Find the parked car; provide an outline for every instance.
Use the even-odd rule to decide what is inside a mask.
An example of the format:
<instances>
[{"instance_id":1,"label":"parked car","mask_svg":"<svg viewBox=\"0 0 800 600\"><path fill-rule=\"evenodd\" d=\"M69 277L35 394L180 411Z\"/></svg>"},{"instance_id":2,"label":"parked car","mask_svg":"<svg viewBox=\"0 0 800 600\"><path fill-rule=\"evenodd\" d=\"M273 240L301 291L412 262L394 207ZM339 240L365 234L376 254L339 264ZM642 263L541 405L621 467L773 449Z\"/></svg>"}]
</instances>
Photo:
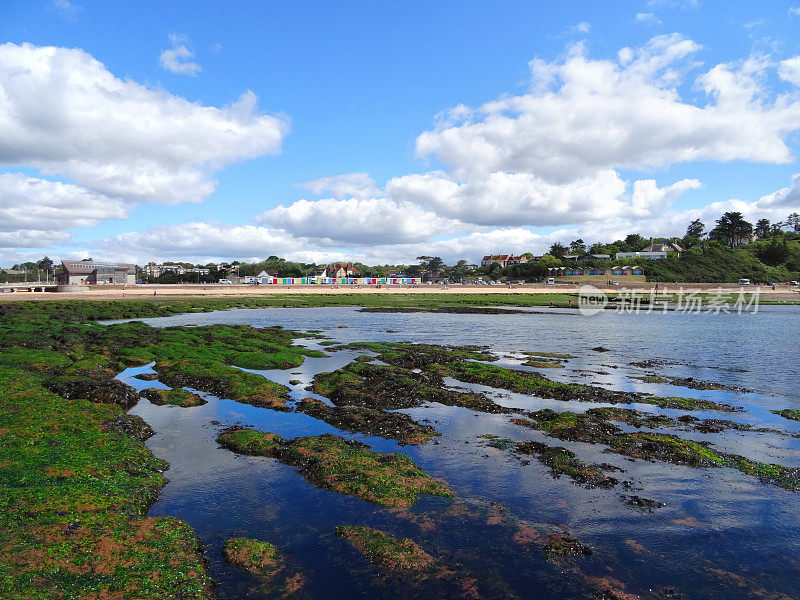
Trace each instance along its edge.
<instances>
[{"instance_id":1,"label":"parked car","mask_svg":"<svg viewBox=\"0 0 800 600\"><path fill-rule=\"evenodd\" d=\"M232 281L228 279L221 279L217 282L220 284L232 284Z\"/></svg>"},{"instance_id":2,"label":"parked car","mask_svg":"<svg viewBox=\"0 0 800 600\"><path fill-rule=\"evenodd\" d=\"M555 279L551 277L552 278L548 278L546 282L546 285L555 285Z\"/></svg>"},{"instance_id":3,"label":"parked car","mask_svg":"<svg viewBox=\"0 0 800 600\"><path fill-rule=\"evenodd\" d=\"M612 282L611 280L611 285L613 286L617 286L619 285L619 281L613 280Z\"/></svg>"},{"instance_id":4,"label":"parked car","mask_svg":"<svg viewBox=\"0 0 800 600\"><path fill-rule=\"evenodd\" d=\"M790 281L789 284L792 287L798 287L799 284L798 281Z\"/></svg>"},{"instance_id":5,"label":"parked car","mask_svg":"<svg viewBox=\"0 0 800 600\"><path fill-rule=\"evenodd\" d=\"M749 286L751 285L751 281L748 279L743 278L738 281L738 285L741 286Z\"/></svg>"}]
</instances>

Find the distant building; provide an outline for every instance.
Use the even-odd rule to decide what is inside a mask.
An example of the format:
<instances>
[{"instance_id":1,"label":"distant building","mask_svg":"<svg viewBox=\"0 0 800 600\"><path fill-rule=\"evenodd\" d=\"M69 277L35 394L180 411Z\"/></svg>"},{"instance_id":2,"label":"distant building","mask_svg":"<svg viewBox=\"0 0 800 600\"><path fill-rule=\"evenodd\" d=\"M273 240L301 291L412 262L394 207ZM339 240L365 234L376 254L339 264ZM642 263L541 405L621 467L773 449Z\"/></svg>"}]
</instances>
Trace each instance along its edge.
<instances>
[{"instance_id":1,"label":"distant building","mask_svg":"<svg viewBox=\"0 0 800 600\"><path fill-rule=\"evenodd\" d=\"M340 262L331 264L327 268L327 277L338 278L357 277L361 272L351 263L347 262Z\"/></svg>"},{"instance_id":2,"label":"distant building","mask_svg":"<svg viewBox=\"0 0 800 600\"><path fill-rule=\"evenodd\" d=\"M577 261L585 262L586 261L599 261L610 260L610 254L597 254L587 253L577 257Z\"/></svg>"},{"instance_id":3,"label":"distant building","mask_svg":"<svg viewBox=\"0 0 800 600\"><path fill-rule=\"evenodd\" d=\"M528 259L524 256L520 256L500 254L496 255L492 254L483 257L481 261L481 266L486 267L491 265L497 263L504 267L515 264L527 263Z\"/></svg>"},{"instance_id":4,"label":"distant building","mask_svg":"<svg viewBox=\"0 0 800 600\"><path fill-rule=\"evenodd\" d=\"M122 284L131 285L136 283L135 265L119 263L104 263L92 261L78 261L62 260L62 273L59 277L59 282L63 285L98 284Z\"/></svg>"},{"instance_id":5,"label":"distant building","mask_svg":"<svg viewBox=\"0 0 800 600\"><path fill-rule=\"evenodd\" d=\"M620 252L615 255L617 259L628 258L635 258L658 259L666 258L670 253L675 253L679 256L683 249L679 244L672 242L659 242L653 243L651 238L651 243L640 252Z\"/></svg>"},{"instance_id":6,"label":"distant building","mask_svg":"<svg viewBox=\"0 0 800 600\"><path fill-rule=\"evenodd\" d=\"M661 259L668 256L668 252L647 252L643 251L641 252L620 252L615 255L616 259L629 258Z\"/></svg>"},{"instance_id":7,"label":"distant building","mask_svg":"<svg viewBox=\"0 0 800 600\"><path fill-rule=\"evenodd\" d=\"M678 254L684 250L679 244L671 242L662 242L654 243L653 244L651 240L651 244L643 249L643 252L664 252L668 253L673 252L677 252Z\"/></svg>"}]
</instances>

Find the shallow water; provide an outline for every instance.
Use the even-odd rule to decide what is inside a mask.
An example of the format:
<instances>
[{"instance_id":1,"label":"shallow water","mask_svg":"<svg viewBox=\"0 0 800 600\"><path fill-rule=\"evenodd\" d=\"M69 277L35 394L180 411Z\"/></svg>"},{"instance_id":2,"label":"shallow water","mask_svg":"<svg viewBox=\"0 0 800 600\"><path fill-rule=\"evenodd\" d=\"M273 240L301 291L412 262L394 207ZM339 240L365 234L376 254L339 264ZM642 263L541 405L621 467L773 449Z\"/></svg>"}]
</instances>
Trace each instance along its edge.
<instances>
[{"instance_id":1,"label":"shallow water","mask_svg":"<svg viewBox=\"0 0 800 600\"><path fill-rule=\"evenodd\" d=\"M326 598L423 597L449 594L441 587L408 588L407 582L381 574L333 533L337 524L364 524L413 539L449 565L482 581L484 597L557 598L586 597L586 589L574 583L573 565L588 575L611 576L645 598L661 586L675 587L689 598L747 598L773 591L800 597L800 496L729 469L701 469L626 459L601 452L602 446L557 441L509 422L509 415L491 415L435 404L405 411L418 420L429 419L443 436L424 445L400 447L392 441L345 432L302 414L270 411L203 394L210 403L194 408L156 406L143 399L131 412L141 415L157 432L147 446L170 463L169 482L149 514L178 516L191 524L203 540L219 598L266 597L255 580L221 560L222 542L234 535L272 541L306 577L309 596ZM745 407L743 413L694 412L699 417L726 418L800 434L800 424L769 413L771 409L798 408L800 310L796 307L763 307L756 315L618 314L608 311L592 318L561 310L548 314L477 315L366 313L338 308L233 310L144 320L153 326L231 323L321 331L341 343L378 340L485 345L504 357L499 364L519 368L519 352L528 350L574 354L566 369L543 369L548 377L609 387L709 399ZM377 452L402 451L433 476L444 479L468 507L467 517L453 518L453 501L424 497L410 512L436 521L436 527L422 529L408 513L398 514L351 497L315 488L293 469L269 458L241 457L219 447L214 440L220 428L237 422L288 437L331 432L367 443ZM586 490L565 477L554 479L536 459L525 465L506 452L487 447L478 436L488 433L519 440L534 439L570 448L585 462L606 462L626 469L618 478L633 481L634 489ZM538 549L526 549L509 541L507 527L487 525L483 516L489 502L501 502L510 517L547 526L566 526L596 553L561 566L545 564ZM800 439L786 436L735 431L708 435L680 430L681 437L711 441L717 448L766 462L800 466ZM358 354L342 350L324 358L309 358L300 368L262 373L281 384L297 379L292 395L301 399L315 373L340 368ZM492 392L500 404L528 409L586 410L599 404L547 400L450 381L453 385ZM689 377L751 389L751 393L697 390L640 382L629 378L646 372ZM651 514L633 510L620 500L621 493L634 493L667 504ZM119 377L141 389L154 384L129 378L149 367L124 371ZM669 363L645 370L629 364L652 357ZM677 416L684 413L637 404L637 409ZM320 349L316 341L301 338L297 343ZM592 352L594 346L608 347L610 352Z\"/></svg>"}]
</instances>

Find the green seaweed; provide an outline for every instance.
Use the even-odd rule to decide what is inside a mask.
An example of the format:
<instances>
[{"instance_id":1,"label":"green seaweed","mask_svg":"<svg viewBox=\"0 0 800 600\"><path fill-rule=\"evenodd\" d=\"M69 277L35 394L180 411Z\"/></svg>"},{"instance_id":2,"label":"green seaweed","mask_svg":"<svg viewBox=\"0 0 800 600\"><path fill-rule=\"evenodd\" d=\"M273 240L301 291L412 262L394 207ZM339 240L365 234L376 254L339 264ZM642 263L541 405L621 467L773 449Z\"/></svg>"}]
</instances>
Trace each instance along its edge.
<instances>
[{"instance_id":1,"label":"green seaweed","mask_svg":"<svg viewBox=\"0 0 800 600\"><path fill-rule=\"evenodd\" d=\"M142 392L142 395L148 399L151 403L158 405L173 405L186 408L200 406L208 403L199 396L187 390L180 388L167 390L155 388L148 388Z\"/></svg>"},{"instance_id":2,"label":"green seaweed","mask_svg":"<svg viewBox=\"0 0 800 600\"><path fill-rule=\"evenodd\" d=\"M298 467L301 474L319 487L359 498L383 506L403 507L414 505L419 494L428 494L452 498L452 491L443 483L432 478L419 468L408 456L398 453L381 454L371 451L367 445L330 434L302 437L287 441L274 434L248 429L222 431L218 439L223 446L236 452L273 457L287 464Z\"/></svg>"},{"instance_id":3,"label":"green seaweed","mask_svg":"<svg viewBox=\"0 0 800 600\"><path fill-rule=\"evenodd\" d=\"M800 421L800 410L796 409L783 409L781 410L777 410L769 411L774 414L778 415L786 419Z\"/></svg>"},{"instance_id":4,"label":"green seaweed","mask_svg":"<svg viewBox=\"0 0 800 600\"><path fill-rule=\"evenodd\" d=\"M389 571L423 571L431 569L435 563L434 559L417 544L408 538L394 538L380 530L362 526L336 526L336 534L345 539L367 558L369 562Z\"/></svg>"}]
</instances>

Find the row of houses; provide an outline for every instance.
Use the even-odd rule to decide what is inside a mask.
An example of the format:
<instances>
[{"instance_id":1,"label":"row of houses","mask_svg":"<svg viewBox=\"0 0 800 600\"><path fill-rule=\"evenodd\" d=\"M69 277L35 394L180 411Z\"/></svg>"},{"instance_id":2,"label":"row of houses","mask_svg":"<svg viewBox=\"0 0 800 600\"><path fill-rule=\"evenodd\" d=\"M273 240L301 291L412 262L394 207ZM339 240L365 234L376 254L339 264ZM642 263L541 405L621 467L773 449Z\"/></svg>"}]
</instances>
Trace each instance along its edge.
<instances>
[{"instance_id":1,"label":"row of houses","mask_svg":"<svg viewBox=\"0 0 800 600\"><path fill-rule=\"evenodd\" d=\"M422 282L420 278L410 277L395 278L389 277L384 277L380 278L374 277L344 277L340 278L322 277L315 277L294 278L280 278L276 277L252 278L256 281L249 281L245 278L243 283L253 283L269 285L304 285L308 284L327 285L418 285Z\"/></svg>"},{"instance_id":2,"label":"row of houses","mask_svg":"<svg viewBox=\"0 0 800 600\"><path fill-rule=\"evenodd\" d=\"M548 268L548 272L553 276L582 276L586 275L593 276L630 276L643 275L644 273L642 268L638 266L614 266L610 268L593 268L571 267L564 266Z\"/></svg>"},{"instance_id":3,"label":"row of houses","mask_svg":"<svg viewBox=\"0 0 800 600\"><path fill-rule=\"evenodd\" d=\"M520 264L528 262L528 258L522 255L516 256L512 254L496 254L498 255L490 254L491 255L484 256L481 261L481 267L487 267L495 264L499 264L504 268L511 265Z\"/></svg>"},{"instance_id":4,"label":"row of houses","mask_svg":"<svg viewBox=\"0 0 800 600\"><path fill-rule=\"evenodd\" d=\"M164 274L171 273L177 275L191 274L206 275L210 274L210 269L197 267L191 268L186 268L179 265L146 265L143 270L146 275L150 277L157 278Z\"/></svg>"}]
</instances>

